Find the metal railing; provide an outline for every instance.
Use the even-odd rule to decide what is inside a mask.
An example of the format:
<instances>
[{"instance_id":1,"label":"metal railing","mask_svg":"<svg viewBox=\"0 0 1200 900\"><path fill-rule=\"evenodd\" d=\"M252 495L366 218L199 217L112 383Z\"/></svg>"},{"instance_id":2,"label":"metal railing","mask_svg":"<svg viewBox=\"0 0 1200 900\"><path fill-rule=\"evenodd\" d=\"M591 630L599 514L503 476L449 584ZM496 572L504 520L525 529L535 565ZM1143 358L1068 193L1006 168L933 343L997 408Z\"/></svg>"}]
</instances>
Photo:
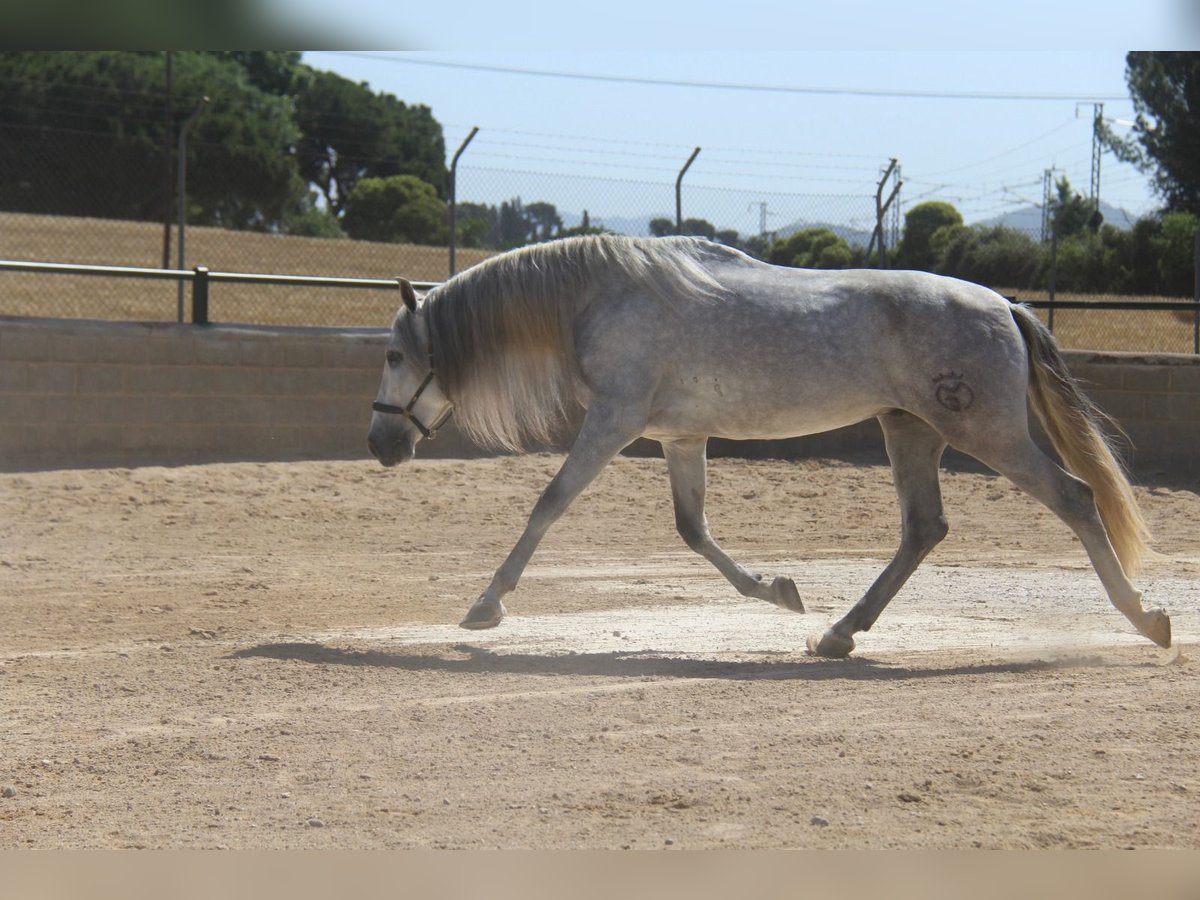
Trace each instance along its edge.
<instances>
[{"instance_id":1,"label":"metal railing","mask_svg":"<svg viewBox=\"0 0 1200 900\"><path fill-rule=\"evenodd\" d=\"M211 271L202 265L189 270L0 260L0 270L50 274L87 275L155 280L176 280L180 284L191 282L191 324L209 325L209 286L214 283L229 283L387 290L398 288L399 280ZM1008 295L1009 302L1021 302L1032 308L1048 311L1049 327L1053 331L1055 310L1124 311L1182 311L1193 315L1193 354L1200 355L1200 300L1134 302L1130 301L1024 300ZM419 290L429 290L441 282L421 281L411 283ZM178 321L185 321L182 306L178 311Z\"/></svg>"},{"instance_id":2,"label":"metal railing","mask_svg":"<svg viewBox=\"0 0 1200 900\"><path fill-rule=\"evenodd\" d=\"M172 269L0 260L0 271L13 271L49 274L86 275L154 280L176 280L181 286L186 282L191 282L191 325L209 325L209 286L214 283L230 283L344 288L351 289L396 289L399 285L399 279L370 279L212 271L203 266L197 266L192 269ZM435 287L439 282L412 282L414 289L425 290ZM185 321L182 306L178 311L178 321Z\"/></svg>"},{"instance_id":3,"label":"metal railing","mask_svg":"<svg viewBox=\"0 0 1200 900\"><path fill-rule=\"evenodd\" d=\"M1160 301L1103 301L1021 300L1017 297L1010 296L1005 298L1014 303L1019 302L1034 309L1040 309L1048 311L1048 328L1053 334L1055 310L1122 311L1179 311L1191 313L1193 317L1193 355L1200 355L1200 300Z\"/></svg>"}]
</instances>

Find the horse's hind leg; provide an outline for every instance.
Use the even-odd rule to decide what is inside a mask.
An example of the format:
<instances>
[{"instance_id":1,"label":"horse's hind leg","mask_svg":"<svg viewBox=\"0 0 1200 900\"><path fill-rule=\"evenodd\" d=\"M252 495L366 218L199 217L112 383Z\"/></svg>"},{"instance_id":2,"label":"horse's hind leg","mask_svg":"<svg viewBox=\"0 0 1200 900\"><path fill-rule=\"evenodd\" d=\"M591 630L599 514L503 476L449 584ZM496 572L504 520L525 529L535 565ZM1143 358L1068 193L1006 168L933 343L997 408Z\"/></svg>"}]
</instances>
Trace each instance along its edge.
<instances>
[{"instance_id":1,"label":"horse's hind leg","mask_svg":"<svg viewBox=\"0 0 1200 900\"><path fill-rule=\"evenodd\" d=\"M706 484L706 439L662 442L671 483L677 529L687 545L712 563L741 594L766 601L796 612L804 612L804 607L792 579L779 576L768 582L761 575L749 571L732 559L714 540L709 531L704 511Z\"/></svg>"},{"instance_id":2,"label":"horse's hind leg","mask_svg":"<svg viewBox=\"0 0 1200 900\"><path fill-rule=\"evenodd\" d=\"M869 630L883 610L927 555L944 537L948 529L943 510L939 481L939 465L946 443L939 433L919 418L901 410L879 415L902 512L902 538L896 555L864 595L847 614L820 637L813 636L808 639L808 651L821 656L839 658L847 656L855 646L853 636L857 632Z\"/></svg>"},{"instance_id":3,"label":"horse's hind leg","mask_svg":"<svg viewBox=\"0 0 1200 900\"><path fill-rule=\"evenodd\" d=\"M1143 635L1163 647L1171 645L1170 619L1162 609L1144 609L1141 594L1129 580L1113 548L1095 503L1092 489L1084 482L1066 471L1040 450L1027 435L1010 447L993 444L982 452L967 450L1046 506L1074 531L1080 540L1112 603Z\"/></svg>"}]
</instances>

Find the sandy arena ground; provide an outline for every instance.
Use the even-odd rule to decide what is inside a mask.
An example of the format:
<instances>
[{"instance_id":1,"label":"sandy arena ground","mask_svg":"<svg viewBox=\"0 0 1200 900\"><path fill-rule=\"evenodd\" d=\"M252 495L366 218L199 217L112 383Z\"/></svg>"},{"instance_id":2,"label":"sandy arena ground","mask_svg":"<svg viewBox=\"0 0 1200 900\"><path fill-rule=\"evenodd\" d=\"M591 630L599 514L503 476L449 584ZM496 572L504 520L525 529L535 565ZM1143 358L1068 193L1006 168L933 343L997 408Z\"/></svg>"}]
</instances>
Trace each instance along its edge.
<instances>
[{"instance_id":1,"label":"sandy arena ground","mask_svg":"<svg viewBox=\"0 0 1200 900\"><path fill-rule=\"evenodd\" d=\"M619 459L549 534L496 631L466 632L454 626L513 542L558 460L555 456L422 462L388 471L364 462L257 464L0 474L0 847L590 847L660 849L723 847L1200 847L1200 701L1195 644L1200 638L1200 499L1193 484L1138 489L1161 552L1138 583L1174 616L1176 648L1162 651L1138 636L1108 604L1074 537L1053 517L999 478L960 472L943 477L951 533L846 662L807 657L803 640L846 610L893 552L899 517L887 468L824 462L712 462L709 513L715 534L736 557L768 573L793 575L810 612L802 616L744 600L675 536L662 461Z\"/></svg>"}]
</instances>

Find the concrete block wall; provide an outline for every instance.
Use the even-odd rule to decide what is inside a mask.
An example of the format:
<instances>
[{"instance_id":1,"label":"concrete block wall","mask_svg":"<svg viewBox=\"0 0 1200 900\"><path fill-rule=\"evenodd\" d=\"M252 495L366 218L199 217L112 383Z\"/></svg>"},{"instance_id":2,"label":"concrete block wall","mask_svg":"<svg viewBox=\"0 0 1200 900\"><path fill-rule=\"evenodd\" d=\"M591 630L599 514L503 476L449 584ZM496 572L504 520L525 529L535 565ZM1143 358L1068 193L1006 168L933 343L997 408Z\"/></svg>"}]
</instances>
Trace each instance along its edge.
<instances>
[{"instance_id":1,"label":"concrete block wall","mask_svg":"<svg viewBox=\"0 0 1200 900\"><path fill-rule=\"evenodd\" d=\"M225 459L253 460L366 457L366 432L382 365L385 332L242 328L18 319L0 320L0 468L196 462ZM437 444L445 455L465 455L471 450L451 432L439 434Z\"/></svg>"},{"instance_id":2,"label":"concrete block wall","mask_svg":"<svg viewBox=\"0 0 1200 900\"><path fill-rule=\"evenodd\" d=\"M1134 472L1200 476L1200 357L1180 354L1159 355L1073 352L1066 355L1073 374L1081 381L1088 396L1119 424L1129 438L1126 459Z\"/></svg>"},{"instance_id":3,"label":"concrete block wall","mask_svg":"<svg viewBox=\"0 0 1200 900\"><path fill-rule=\"evenodd\" d=\"M269 329L0 318L0 468L166 464L223 460L277 460L319 458L367 458L365 435L382 365L385 331L375 330ZM1131 465L1136 473L1200 476L1200 357L1181 355L1148 356L1128 354L1067 353L1068 362L1095 401L1119 422L1134 443ZM711 454L768 457L834 456L883 451L879 426L871 420L848 429L793 440L754 442L711 441ZM422 457L467 457L481 453L457 433L451 421L434 442L421 444ZM657 444L642 440L629 449L634 454L657 454Z\"/></svg>"}]
</instances>

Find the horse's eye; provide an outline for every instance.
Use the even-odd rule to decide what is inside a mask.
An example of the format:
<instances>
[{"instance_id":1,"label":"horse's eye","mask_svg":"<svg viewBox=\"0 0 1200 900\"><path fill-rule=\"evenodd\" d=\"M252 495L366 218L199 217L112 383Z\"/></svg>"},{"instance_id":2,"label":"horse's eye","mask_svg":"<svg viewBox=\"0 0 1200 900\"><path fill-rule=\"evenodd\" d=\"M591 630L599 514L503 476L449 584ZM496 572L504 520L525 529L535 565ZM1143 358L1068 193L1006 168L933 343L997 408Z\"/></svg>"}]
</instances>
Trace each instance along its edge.
<instances>
[{"instance_id":1,"label":"horse's eye","mask_svg":"<svg viewBox=\"0 0 1200 900\"><path fill-rule=\"evenodd\" d=\"M386 354L386 360L389 366L393 366L397 365L401 362L402 357L400 353L394 350L388 350Z\"/></svg>"}]
</instances>

